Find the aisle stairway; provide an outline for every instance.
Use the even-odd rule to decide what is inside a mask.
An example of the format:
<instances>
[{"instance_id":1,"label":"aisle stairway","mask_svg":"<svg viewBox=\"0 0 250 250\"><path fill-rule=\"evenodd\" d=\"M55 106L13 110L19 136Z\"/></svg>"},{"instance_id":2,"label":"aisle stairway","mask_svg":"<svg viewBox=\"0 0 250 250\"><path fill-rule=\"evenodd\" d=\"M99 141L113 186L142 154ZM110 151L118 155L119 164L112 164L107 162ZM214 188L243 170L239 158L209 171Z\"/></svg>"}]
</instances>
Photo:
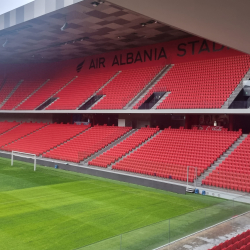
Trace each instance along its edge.
<instances>
[{"instance_id":1,"label":"aisle stairway","mask_svg":"<svg viewBox=\"0 0 250 250\"><path fill-rule=\"evenodd\" d=\"M140 100L144 98L144 97L162 78L172 67L174 65L166 65L155 77L155 78L151 80L147 86L145 86L132 100L122 109L132 109Z\"/></svg>"},{"instance_id":2,"label":"aisle stairway","mask_svg":"<svg viewBox=\"0 0 250 250\"><path fill-rule=\"evenodd\" d=\"M87 162L87 164L92 160L99 156L108 150L112 148L130 136L136 131L137 131L137 129L133 129L127 132L127 133L116 140L105 147L101 150L100 150L96 153L92 155L88 158L83 161L79 162L82 164L86 164Z\"/></svg>"},{"instance_id":3,"label":"aisle stairway","mask_svg":"<svg viewBox=\"0 0 250 250\"><path fill-rule=\"evenodd\" d=\"M198 177L196 182L197 184L197 186L201 186L203 180L214 170L232 153L245 139L247 136L247 134L242 134L228 149L227 151L226 151L212 164L211 165L200 177Z\"/></svg>"}]
</instances>

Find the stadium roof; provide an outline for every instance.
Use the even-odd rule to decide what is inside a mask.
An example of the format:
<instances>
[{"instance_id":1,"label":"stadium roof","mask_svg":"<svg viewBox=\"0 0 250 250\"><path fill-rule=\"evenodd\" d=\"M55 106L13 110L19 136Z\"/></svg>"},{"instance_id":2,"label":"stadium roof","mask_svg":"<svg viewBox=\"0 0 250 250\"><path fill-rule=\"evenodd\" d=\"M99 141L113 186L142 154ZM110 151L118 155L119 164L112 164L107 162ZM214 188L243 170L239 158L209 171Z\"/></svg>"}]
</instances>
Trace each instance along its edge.
<instances>
[{"instance_id":1,"label":"stadium roof","mask_svg":"<svg viewBox=\"0 0 250 250\"><path fill-rule=\"evenodd\" d=\"M110 2L148 16L155 18L161 22L172 26L189 33L240 51L250 54L250 48L249 44L250 38L250 32L248 32L250 23L249 14L250 4L249 0L201 0L121 0L108 0Z\"/></svg>"},{"instance_id":2,"label":"stadium roof","mask_svg":"<svg viewBox=\"0 0 250 250\"><path fill-rule=\"evenodd\" d=\"M249 41L250 35L247 31L249 26L248 10L250 6L250 0L231 0L223 1L213 0L207 1L187 0L110 0L106 1L100 0L34 0L34 1L4 14L0 15L0 63L29 62L45 62L69 59L112 51L173 40L193 35L199 36L246 53L250 53ZM69 23L67 28L63 33L60 29L65 22Z\"/></svg>"},{"instance_id":3,"label":"stadium roof","mask_svg":"<svg viewBox=\"0 0 250 250\"><path fill-rule=\"evenodd\" d=\"M48 13L24 22L27 17L23 16L26 15L34 14L36 10L27 12L25 6L15 10L16 20L20 19L18 24L11 26L0 31L0 43L4 44L7 40L7 43L5 47L0 46L0 62L4 63L27 62L43 62L63 60L86 56L110 51L123 49L173 40L189 36L189 34L159 22L148 17L107 2L100 4L96 7L92 5L93 0L85 0L65 7L58 5L54 6L56 10L51 12L52 8L47 8ZM61 32L61 28L66 21L68 24L67 29ZM35 7L34 2L27 5ZM6 19L4 24L6 26Z\"/></svg>"}]
</instances>

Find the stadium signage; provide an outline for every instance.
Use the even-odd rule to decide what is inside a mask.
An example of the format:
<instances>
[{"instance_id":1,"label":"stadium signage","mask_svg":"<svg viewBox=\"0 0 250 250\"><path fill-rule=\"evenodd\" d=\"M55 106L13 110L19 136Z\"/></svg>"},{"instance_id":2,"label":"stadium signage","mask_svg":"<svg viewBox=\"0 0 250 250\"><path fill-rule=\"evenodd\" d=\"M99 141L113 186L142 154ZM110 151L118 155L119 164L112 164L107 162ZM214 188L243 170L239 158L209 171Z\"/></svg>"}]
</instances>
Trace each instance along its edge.
<instances>
[{"instance_id":1,"label":"stadium signage","mask_svg":"<svg viewBox=\"0 0 250 250\"><path fill-rule=\"evenodd\" d=\"M213 52L217 52L222 50L226 48L226 49L230 49L227 47L226 47L223 45L216 44L215 42L210 43L205 39L204 39L201 41L197 40L188 42L186 43L182 43L178 44L178 51L177 56L182 57L186 56L187 54L188 53L193 55L198 54L205 52L209 52L207 53Z\"/></svg>"},{"instance_id":2,"label":"stadium signage","mask_svg":"<svg viewBox=\"0 0 250 250\"><path fill-rule=\"evenodd\" d=\"M112 62L112 67L115 65L119 66L122 65L134 64L140 62L142 63L148 61L159 60L162 58L167 59L167 55L164 47L159 48L161 49L156 48L142 51L138 50L137 52L129 52L124 55L124 54L115 55ZM89 69L94 69L103 67L104 69L105 67L106 59L105 57L101 57L96 59L92 59L90 63Z\"/></svg>"},{"instance_id":3,"label":"stadium signage","mask_svg":"<svg viewBox=\"0 0 250 250\"><path fill-rule=\"evenodd\" d=\"M101 70L118 69L116 70L129 69L143 67L147 67L158 66L162 67L163 65L172 64L195 61L198 60L204 60L216 58L243 55L243 53L229 48L227 47L205 39L196 37L190 37L157 44L153 44L144 46L105 53L98 55L87 56L87 57L75 59L76 63L76 70L79 74L81 71L92 70Z\"/></svg>"}]
</instances>

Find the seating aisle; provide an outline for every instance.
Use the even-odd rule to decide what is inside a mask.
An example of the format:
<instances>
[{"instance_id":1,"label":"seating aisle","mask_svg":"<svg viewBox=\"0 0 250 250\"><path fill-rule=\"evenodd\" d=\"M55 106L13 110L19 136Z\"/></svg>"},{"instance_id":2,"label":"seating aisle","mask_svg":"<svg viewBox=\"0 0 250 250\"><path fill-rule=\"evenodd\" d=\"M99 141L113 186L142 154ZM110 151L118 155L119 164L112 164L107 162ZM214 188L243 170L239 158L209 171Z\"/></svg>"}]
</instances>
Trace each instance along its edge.
<instances>
[{"instance_id":1,"label":"seating aisle","mask_svg":"<svg viewBox=\"0 0 250 250\"><path fill-rule=\"evenodd\" d=\"M18 110L33 110L37 108L52 96L75 77L75 75L70 72L64 71L62 70L64 69L59 69L55 71L53 75L48 74L46 75L47 79L51 79L50 80L28 99L20 105L17 109Z\"/></svg>"},{"instance_id":2,"label":"seating aisle","mask_svg":"<svg viewBox=\"0 0 250 250\"><path fill-rule=\"evenodd\" d=\"M7 98L9 94L10 95L13 89L15 88L19 81L21 81L21 77L15 76L16 77L6 79L6 80L3 86L0 91L0 104L2 104L6 98Z\"/></svg>"},{"instance_id":3,"label":"seating aisle","mask_svg":"<svg viewBox=\"0 0 250 250\"><path fill-rule=\"evenodd\" d=\"M159 128L141 128L112 148L102 154L88 163L90 165L92 165L107 168L108 166L109 165L113 163L119 159L123 156L127 154L135 148L137 147L148 139L155 134L155 133L159 131Z\"/></svg>"},{"instance_id":4,"label":"seating aisle","mask_svg":"<svg viewBox=\"0 0 250 250\"><path fill-rule=\"evenodd\" d=\"M1 108L3 110L11 110L13 109L30 95L37 89L39 88L39 86L43 84L46 80L44 77L43 79L39 78L36 74L34 76L30 76L23 80L25 81L21 83L21 84L8 100Z\"/></svg>"},{"instance_id":5,"label":"seating aisle","mask_svg":"<svg viewBox=\"0 0 250 250\"><path fill-rule=\"evenodd\" d=\"M100 95L106 95L103 99L91 108L92 110L114 109L121 109L143 89L160 71L164 67L156 66L157 67L140 68L122 71L119 75L114 78L107 86L98 93Z\"/></svg>"},{"instance_id":6,"label":"seating aisle","mask_svg":"<svg viewBox=\"0 0 250 250\"><path fill-rule=\"evenodd\" d=\"M76 79L72 82L66 87L58 93L56 95L58 98L54 103L47 108L45 109L50 110L73 110L77 109L80 105L94 94L99 89L114 76L116 72L112 71L113 72L106 72L94 74L83 74Z\"/></svg>"}]
</instances>

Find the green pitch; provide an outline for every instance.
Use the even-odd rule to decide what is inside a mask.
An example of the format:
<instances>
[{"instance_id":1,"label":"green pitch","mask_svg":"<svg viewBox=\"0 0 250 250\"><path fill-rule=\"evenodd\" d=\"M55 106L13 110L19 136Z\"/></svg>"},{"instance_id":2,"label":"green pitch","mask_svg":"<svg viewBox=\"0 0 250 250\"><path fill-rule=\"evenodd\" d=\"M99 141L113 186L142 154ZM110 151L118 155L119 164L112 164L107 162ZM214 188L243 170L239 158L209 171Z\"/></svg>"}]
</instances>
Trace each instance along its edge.
<instances>
[{"instance_id":1,"label":"green pitch","mask_svg":"<svg viewBox=\"0 0 250 250\"><path fill-rule=\"evenodd\" d=\"M38 166L36 172L32 171L34 165L16 161L13 168L9 165L11 160L0 158L0 250L6 250L43 250L47 249L56 250L68 250L78 248L152 224L213 205L223 200L197 195L181 195L149 188L124 183L56 169ZM154 234L153 226L150 230Z\"/></svg>"}]
</instances>

